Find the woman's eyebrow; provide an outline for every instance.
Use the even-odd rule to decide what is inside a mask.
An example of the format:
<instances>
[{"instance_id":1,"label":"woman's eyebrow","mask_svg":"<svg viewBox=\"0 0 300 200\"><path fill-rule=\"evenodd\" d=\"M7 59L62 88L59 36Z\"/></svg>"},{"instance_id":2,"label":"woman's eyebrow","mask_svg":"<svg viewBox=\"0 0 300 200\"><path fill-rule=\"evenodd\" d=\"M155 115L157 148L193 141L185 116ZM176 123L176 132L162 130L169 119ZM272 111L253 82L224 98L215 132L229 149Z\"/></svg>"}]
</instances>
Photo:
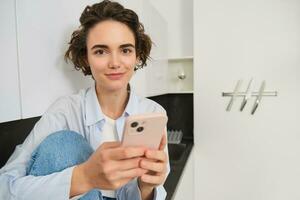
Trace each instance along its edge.
<instances>
[{"instance_id":1,"label":"woman's eyebrow","mask_svg":"<svg viewBox=\"0 0 300 200\"><path fill-rule=\"evenodd\" d=\"M108 45L98 44L94 45L91 49L92 50L98 48L109 49ZM129 43L125 44L120 45L120 48L124 48L129 47L135 48L135 46L133 44Z\"/></svg>"},{"instance_id":2,"label":"woman's eyebrow","mask_svg":"<svg viewBox=\"0 0 300 200\"><path fill-rule=\"evenodd\" d=\"M135 48L135 46L133 44L129 43L125 44L120 45L120 48L124 48L129 47Z\"/></svg>"},{"instance_id":3,"label":"woman's eyebrow","mask_svg":"<svg viewBox=\"0 0 300 200\"><path fill-rule=\"evenodd\" d=\"M98 45L94 45L91 49L92 50L96 48L101 48L108 49L108 46L107 45L97 44Z\"/></svg>"}]
</instances>

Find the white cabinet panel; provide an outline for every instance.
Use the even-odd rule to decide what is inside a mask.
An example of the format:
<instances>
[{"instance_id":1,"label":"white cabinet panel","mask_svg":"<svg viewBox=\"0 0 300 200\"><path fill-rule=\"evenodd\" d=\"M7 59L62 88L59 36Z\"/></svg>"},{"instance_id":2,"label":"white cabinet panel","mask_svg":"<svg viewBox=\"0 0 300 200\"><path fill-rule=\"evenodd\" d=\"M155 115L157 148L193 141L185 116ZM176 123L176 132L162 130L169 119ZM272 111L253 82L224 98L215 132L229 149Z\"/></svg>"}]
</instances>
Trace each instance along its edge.
<instances>
[{"instance_id":1,"label":"white cabinet panel","mask_svg":"<svg viewBox=\"0 0 300 200\"><path fill-rule=\"evenodd\" d=\"M168 58L179 58L189 56L193 56L193 11L192 13L193 7L193 0L173 0L171 1L151 0L152 5L157 9L162 16L167 22L167 29L168 53ZM157 33L160 34L165 31L157 29Z\"/></svg>"},{"instance_id":2,"label":"white cabinet panel","mask_svg":"<svg viewBox=\"0 0 300 200\"><path fill-rule=\"evenodd\" d=\"M162 85L162 80L157 80L152 84L157 84L157 87L164 89L157 90L157 88L153 88L150 92L151 95L159 92L160 94L167 93L179 93L192 92L193 88L193 76L189 76L193 73L193 65L192 61L193 49L193 16L192 7L193 3L192 0L177 0L170 2L171 1L148 0L150 5L145 7L146 13L149 17L151 35L154 39L155 46L152 55L154 59L163 60L167 58L169 62L167 63L161 62L168 66L166 70L161 67L158 68L160 73L163 78L164 83ZM178 78L178 73L183 74L187 77L183 81ZM149 7L156 12L149 13ZM148 74L152 74L157 71L153 71Z\"/></svg>"},{"instance_id":3,"label":"white cabinet panel","mask_svg":"<svg viewBox=\"0 0 300 200\"><path fill-rule=\"evenodd\" d=\"M15 2L10 0L2 0L0 3L0 22L1 26L0 37L0 56L1 64L0 71L1 69L0 78L0 123L2 122L14 120L21 118L21 113L19 91L18 67L17 48L16 32L15 13Z\"/></svg>"},{"instance_id":4,"label":"white cabinet panel","mask_svg":"<svg viewBox=\"0 0 300 200\"><path fill-rule=\"evenodd\" d=\"M167 77L168 76L167 72L168 64L167 59L168 51L167 28L167 24L166 20L156 8L150 0L145 0L143 4L143 16L145 21L144 25L153 42L152 50L150 55L151 59L148 66L145 67L144 74L145 72L146 90L147 96L151 96L163 94L167 93L168 86Z\"/></svg>"},{"instance_id":5,"label":"white cabinet panel","mask_svg":"<svg viewBox=\"0 0 300 200\"><path fill-rule=\"evenodd\" d=\"M300 103L300 2L291 0L281 1L237 1L233 0L225 1L218 0L208 1L194 1L194 28L195 42L194 67L195 127L195 161L196 165L195 178L195 199L216 200L280 200L284 199L295 200L300 199L300 157L300 130L299 121ZM261 81L266 80L266 91L278 91L278 97L263 97L260 105L254 115L250 114L255 99L253 97L247 104L243 112L238 111L243 98L236 99L230 112L225 111L229 99L221 96L222 91L232 91L238 79L245 80L240 91L245 91L250 77L254 77L254 84L253 91L258 91Z\"/></svg>"},{"instance_id":6,"label":"white cabinet panel","mask_svg":"<svg viewBox=\"0 0 300 200\"><path fill-rule=\"evenodd\" d=\"M192 200L196 199L194 197L194 169L194 150L192 149L185 167L177 186L175 193L174 192L172 200L182 200L186 199L188 200Z\"/></svg>"},{"instance_id":7,"label":"white cabinet panel","mask_svg":"<svg viewBox=\"0 0 300 200\"><path fill-rule=\"evenodd\" d=\"M26 0L17 1L17 7L18 32L19 50L19 54L20 66L23 116L25 118L41 115L48 107L52 102L60 96L72 93L91 84L91 79L83 76L80 72L75 71L72 66L65 63L63 57L65 52L73 30L79 26L79 18L81 13L87 4L91 4L97 1L73 1L69 0L63 1L56 0L50 1Z\"/></svg>"},{"instance_id":8,"label":"white cabinet panel","mask_svg":"<svg viewBox=\"0 0 300 200\"><path fill-rule=\"evenodd\" d=\"M146 77L145 82L146 80L146 95L149 96L154 96L163 94L167 93L167 61L161 60L156 60L158 61L153 60L144 70L145 74L146 72Z\"/></svg>"}]
</instances>

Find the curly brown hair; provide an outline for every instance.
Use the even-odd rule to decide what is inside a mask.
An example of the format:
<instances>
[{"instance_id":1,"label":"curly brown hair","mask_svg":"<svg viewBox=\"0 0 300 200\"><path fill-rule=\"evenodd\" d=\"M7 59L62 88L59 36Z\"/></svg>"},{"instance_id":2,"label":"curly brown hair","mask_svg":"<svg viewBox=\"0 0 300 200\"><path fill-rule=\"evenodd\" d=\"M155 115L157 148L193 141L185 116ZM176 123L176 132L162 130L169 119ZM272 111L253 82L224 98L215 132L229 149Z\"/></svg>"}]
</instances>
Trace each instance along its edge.
<instances>
[{"instance_id":1,"label":"curly brown hair","mask_svg":"<svg viewBox=\"0 0 300 200\"><path fill-rule=\"evenodd\" d=\"M72 33L71 40L70 40L68 49L65 54L65 61L71 60L76 70L81 70L86 75L92 75L90 67L87 61L87 47L86 43L89 30L94 26L100 22L107 20L114 20L122 23L128 26L133 33L135 38L135 43L136 55L139 60L139 64L134 68L135 71L147 65L147 61L150 57L150 53L152 45L152 42L150 38L145 32L143 24L139 20L138 15L133 11L129 9L124 8L121 4L107 0L86 7L81 15L80 20L80 27Z\"/></svg>"}]
</instances>

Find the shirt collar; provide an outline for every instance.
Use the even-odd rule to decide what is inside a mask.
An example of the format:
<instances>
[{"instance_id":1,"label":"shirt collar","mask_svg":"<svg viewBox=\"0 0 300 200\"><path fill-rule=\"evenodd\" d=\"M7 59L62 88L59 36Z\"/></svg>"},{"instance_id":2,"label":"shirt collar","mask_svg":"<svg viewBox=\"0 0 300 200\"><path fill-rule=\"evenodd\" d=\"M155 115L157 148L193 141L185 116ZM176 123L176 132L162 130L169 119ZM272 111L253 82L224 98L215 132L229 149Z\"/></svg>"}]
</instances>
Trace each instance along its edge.
<instances>
[{"instance_id":1,"label":"shirt collar","mask_svg":"<svg viewBox=\"0 0 300 200\"><path fill-rule=\"evenodd\" d=\"M89 126L95 124L100 121L105 119L101 108L99 104L96 92L95 82L90 88L88 88L85 99L86 119L86 125ZM121 117L125 116L126 117L130 115L135 114L137 111L138 97L132 89L130 89L130 93L128 102L126 106L123 114Z\"/></svg>"},{"instance_id":2,"label":"shirt collar","mask_svg":"<svg viewBox=\"0 0 300 200\"><path fill-rule=\"evenodd\" d=\"M94 85L89 88L88 88L85 99L86 118L86 125L89 126L98 122L104 119L104 116L100 106L98 100L96 93L95 84L92 84Z\"/></svg>"},{"instance_id":3,"label":"shirt collar","mask_svg":"<svg viewBox=\"0 0 300 200\"><path fill-rule=\"evenodd\" d=\"M127 116L130 115L135 114L136 112L138 100L138 97L137 96L131 87L130 88L130 93L128 102L125 108L124 112Z\"/></svg>"}]
</instances>

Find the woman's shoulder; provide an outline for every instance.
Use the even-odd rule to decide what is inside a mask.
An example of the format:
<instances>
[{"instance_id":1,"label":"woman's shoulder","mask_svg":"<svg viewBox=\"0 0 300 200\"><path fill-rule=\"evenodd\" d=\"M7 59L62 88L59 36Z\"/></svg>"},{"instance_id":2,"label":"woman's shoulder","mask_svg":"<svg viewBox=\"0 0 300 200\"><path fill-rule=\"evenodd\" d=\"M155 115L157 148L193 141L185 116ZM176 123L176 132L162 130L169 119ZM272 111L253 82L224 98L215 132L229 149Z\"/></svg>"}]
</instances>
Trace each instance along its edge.
<instances>
[{"instance_id":1,"label":"woman's shoulder","mask_svg":"<svg viewBox=\"0 0 300 200\"><path fill-rule=\"evenodd\" d=\"M154 101L146 97L143 97L136 95L138 111L140 113L146 113L159 112L166 113L166 111L161 105Z\"/></svg>"},{"instance_id":2,"label":"woman's shoulder","mask_svg":"<svg viewBox=\"0 0 300 200\"><path fill-rule=\"evenodd\" d=\"M87 88L85 89L81 89L77 92L75 93L62 96L61 96L54 101L49 107L45 113L55 113L60 112L64 113L71 110L75 111L76 110L81 110L84 103L85 98L87 91L91 88Z\"/></svg>"}]
</instances>

